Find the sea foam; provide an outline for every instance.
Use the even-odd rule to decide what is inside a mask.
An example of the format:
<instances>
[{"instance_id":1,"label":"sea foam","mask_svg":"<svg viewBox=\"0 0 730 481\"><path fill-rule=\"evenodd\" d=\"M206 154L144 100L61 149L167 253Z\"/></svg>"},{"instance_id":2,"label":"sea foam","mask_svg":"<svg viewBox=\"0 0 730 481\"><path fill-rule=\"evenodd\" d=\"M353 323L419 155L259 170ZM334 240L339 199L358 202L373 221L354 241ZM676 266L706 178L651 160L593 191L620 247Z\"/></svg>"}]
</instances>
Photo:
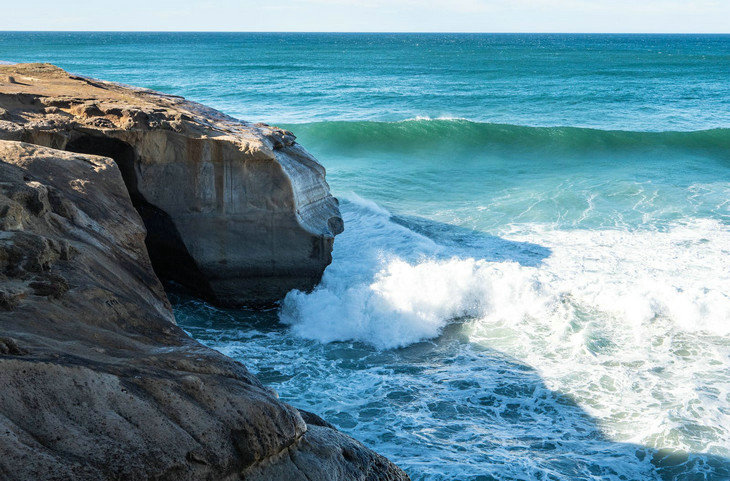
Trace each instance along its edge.
<instances>
[{"instance_id":1,"label":"sea foam","mask_svg":"<svg viewBox=\"0 0 730 481\"><path fill-rule=\"evenodd\" d=\"M676 329L722 335L730 333L730 300L724 286L730 285L730 229L714 220L698 220L674 226L666 231L590 230L556 230L544 225L516 225L502 234L511 240L541 244L549 248L552 254L535 267L525 266L509 260L497 262L484 259L478 249L469 256L455 257L442 245L393 221L385 209L359 197L353 196L343 207L347 229L336 241L333 263L326 272L320 285L311 293L291 292L284 301L280 317L299 335L324 342L356 340L381 348L399 347L438 336L445 325L456 319L476 319L484 323L529 327L525 324L553 322L545 329L556 335L575 319L577 311L588 312L595 318L620 324L637 335L643 325L661 317L672 323Z\"/></svg>"}]
</instances>

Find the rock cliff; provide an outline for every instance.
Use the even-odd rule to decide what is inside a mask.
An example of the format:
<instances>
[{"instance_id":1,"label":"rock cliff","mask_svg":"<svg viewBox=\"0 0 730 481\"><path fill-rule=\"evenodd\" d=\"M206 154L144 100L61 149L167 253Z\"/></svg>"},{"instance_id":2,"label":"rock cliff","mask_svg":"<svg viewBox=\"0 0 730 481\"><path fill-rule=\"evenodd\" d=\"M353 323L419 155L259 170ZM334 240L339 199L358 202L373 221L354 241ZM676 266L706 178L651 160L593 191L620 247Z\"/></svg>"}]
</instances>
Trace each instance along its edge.
<instances>
[{"instance_id":1,"label":"rock cliff","mask_svg":"<svg viewBox=\"0 0 730 481\"><path fill-rule=\"evenodd\" d=\"M22 141L68 151L112 157L118 165L134 205L149 232L145 241L158 277L184 285L209 301L224 305L260 305L275 302L293 288L307 290L314 286L331 260L333 238L344 229L336 199L330 195L323 168L298 144L290 132L269 126L238 121L212 109L175 96L75 76L49 64L0 65L0 139Z\"/></svg>"},{"instance_id":2,"label":"rock cliff","mask_svg":"<svg viewBox=\"0 0 730 481\"><path fill-rule=\"evenodd\" d=\"M111 158L72 153L19 142L0 141L0 432L0 480L263 480L406 480L407 476L384 458L337 431L313 414L302 412L282 402L240 364L195 342L176 326L167 298L153 270L144 242L145 227L130 198L121 171ZM283 207L292 191L283 173L285 169L270 150L246 166L257 173L268 172L277 180ZM135 144L139 150L154 138L168 147L167 132L155 136L148 131L118 130L125 142L135 136L149 139ZM310 207L333 214L336 210L320 184L309 185L321 191L312 195L320 205ZM66 142L55 127L48 132L49 143ZM200 159L206 156L214 141L201 139ZM38 141L46 132L33 129L22 134ZM321 172L304 163L302 169L321 179ZM306 155L290 144L285 156ZM65 133L73 140L81 127L75 126ZM143 193L154 192L156 186L143 186ZM234 201L224 196L223 206ZM222 149L233 149L232 145L220 144ZM19 95L15 99L36 99Z\"/></svg>"}]
</instances>

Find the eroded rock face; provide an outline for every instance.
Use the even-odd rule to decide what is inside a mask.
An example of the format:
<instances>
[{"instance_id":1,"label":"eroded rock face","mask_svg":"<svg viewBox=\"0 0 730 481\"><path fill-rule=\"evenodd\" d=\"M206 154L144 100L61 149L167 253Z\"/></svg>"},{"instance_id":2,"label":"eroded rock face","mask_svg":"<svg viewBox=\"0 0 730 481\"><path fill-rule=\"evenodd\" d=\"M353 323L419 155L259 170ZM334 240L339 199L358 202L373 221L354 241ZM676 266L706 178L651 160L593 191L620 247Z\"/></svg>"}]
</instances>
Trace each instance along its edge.
<instances>
[{"instance_id":1,"label":"eroded rock face","mask_svg":"<svg viewBox=\"0 0 730 481\"><path fill-rule=\"evenodd\" d=\"M153 270L144 244L145 230L140 217L133 207L119 169L112 159L64 152L25 143L0 141L0 386L0 479L5 480L253 480L405 480L407 475L386 460L309 413L303 413L280 401L240 364L195 342L176 326L167 298Z\"/></svg>"},{"instance_id":2,"label":"eroded rock face","mask_svg":"<svg viewBox=\"0 0 730 481\"><path fill-rule=\"evenodd\" d=\"M118 164L134 204L141 215L148 231L147 245L158 276L186 286L211 301L222 305L267 304L282 298L290 289L308 290L317 283L330 260L334 237L344 229L336 199L330 195L323 167L300 146L290 132L265 125L240 122L221 113L174 96L74 76L46 63L0 66L0 139L22 141L64 150L112 157Z\"/></svg>"}]
</instances>

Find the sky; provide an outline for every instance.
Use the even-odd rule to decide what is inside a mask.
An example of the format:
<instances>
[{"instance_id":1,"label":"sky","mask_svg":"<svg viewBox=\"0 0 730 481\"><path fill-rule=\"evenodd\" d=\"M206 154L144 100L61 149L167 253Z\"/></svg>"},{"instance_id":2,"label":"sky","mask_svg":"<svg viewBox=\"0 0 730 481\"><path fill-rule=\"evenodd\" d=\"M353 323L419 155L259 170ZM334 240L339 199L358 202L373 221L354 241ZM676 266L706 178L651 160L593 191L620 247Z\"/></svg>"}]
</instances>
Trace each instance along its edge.
<instances>
[{"instance_id":1,"label":"sky","mask_svg":"<svg viewBox=\"0 0 730 481\"><path fill-rule=\"evenodd\" d=\"M154 31L314 31L337 32L600 32L655 33L730 33L730 0L125 0L117 2L102 2L98 0L28 0L8 2L1 10L0 30L111 30Z\"/></svg>"}]
</instances>

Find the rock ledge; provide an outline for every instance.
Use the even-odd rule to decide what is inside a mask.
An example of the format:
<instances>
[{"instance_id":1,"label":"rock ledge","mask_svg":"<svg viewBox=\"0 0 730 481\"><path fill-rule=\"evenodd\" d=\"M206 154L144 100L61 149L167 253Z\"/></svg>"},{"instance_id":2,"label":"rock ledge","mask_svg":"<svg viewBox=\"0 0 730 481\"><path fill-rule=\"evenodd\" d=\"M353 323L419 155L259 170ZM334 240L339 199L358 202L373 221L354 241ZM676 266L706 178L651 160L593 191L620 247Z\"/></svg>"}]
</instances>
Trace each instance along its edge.
<instances>
[{"instance_id":1,"label":"rock ledge","mask_svg":"<svg viewBox=\"0 0 730 481\"><path fill-rule=\"evenodd\" d=\"M290 132L266 125L241 122L212 109L178 97L72 75L50 64L0 65L0 139L21 141L63 150L112 157L118 164L134 205L141 216L148 232L146 243L158 277L181 284L210 301L222 305L259 305L274 303L292 289L309 290L317 283L330 260L334 237L344 229L336 199L331 196L323 167L297 143Z\"/></svg>"}]
</instances>

